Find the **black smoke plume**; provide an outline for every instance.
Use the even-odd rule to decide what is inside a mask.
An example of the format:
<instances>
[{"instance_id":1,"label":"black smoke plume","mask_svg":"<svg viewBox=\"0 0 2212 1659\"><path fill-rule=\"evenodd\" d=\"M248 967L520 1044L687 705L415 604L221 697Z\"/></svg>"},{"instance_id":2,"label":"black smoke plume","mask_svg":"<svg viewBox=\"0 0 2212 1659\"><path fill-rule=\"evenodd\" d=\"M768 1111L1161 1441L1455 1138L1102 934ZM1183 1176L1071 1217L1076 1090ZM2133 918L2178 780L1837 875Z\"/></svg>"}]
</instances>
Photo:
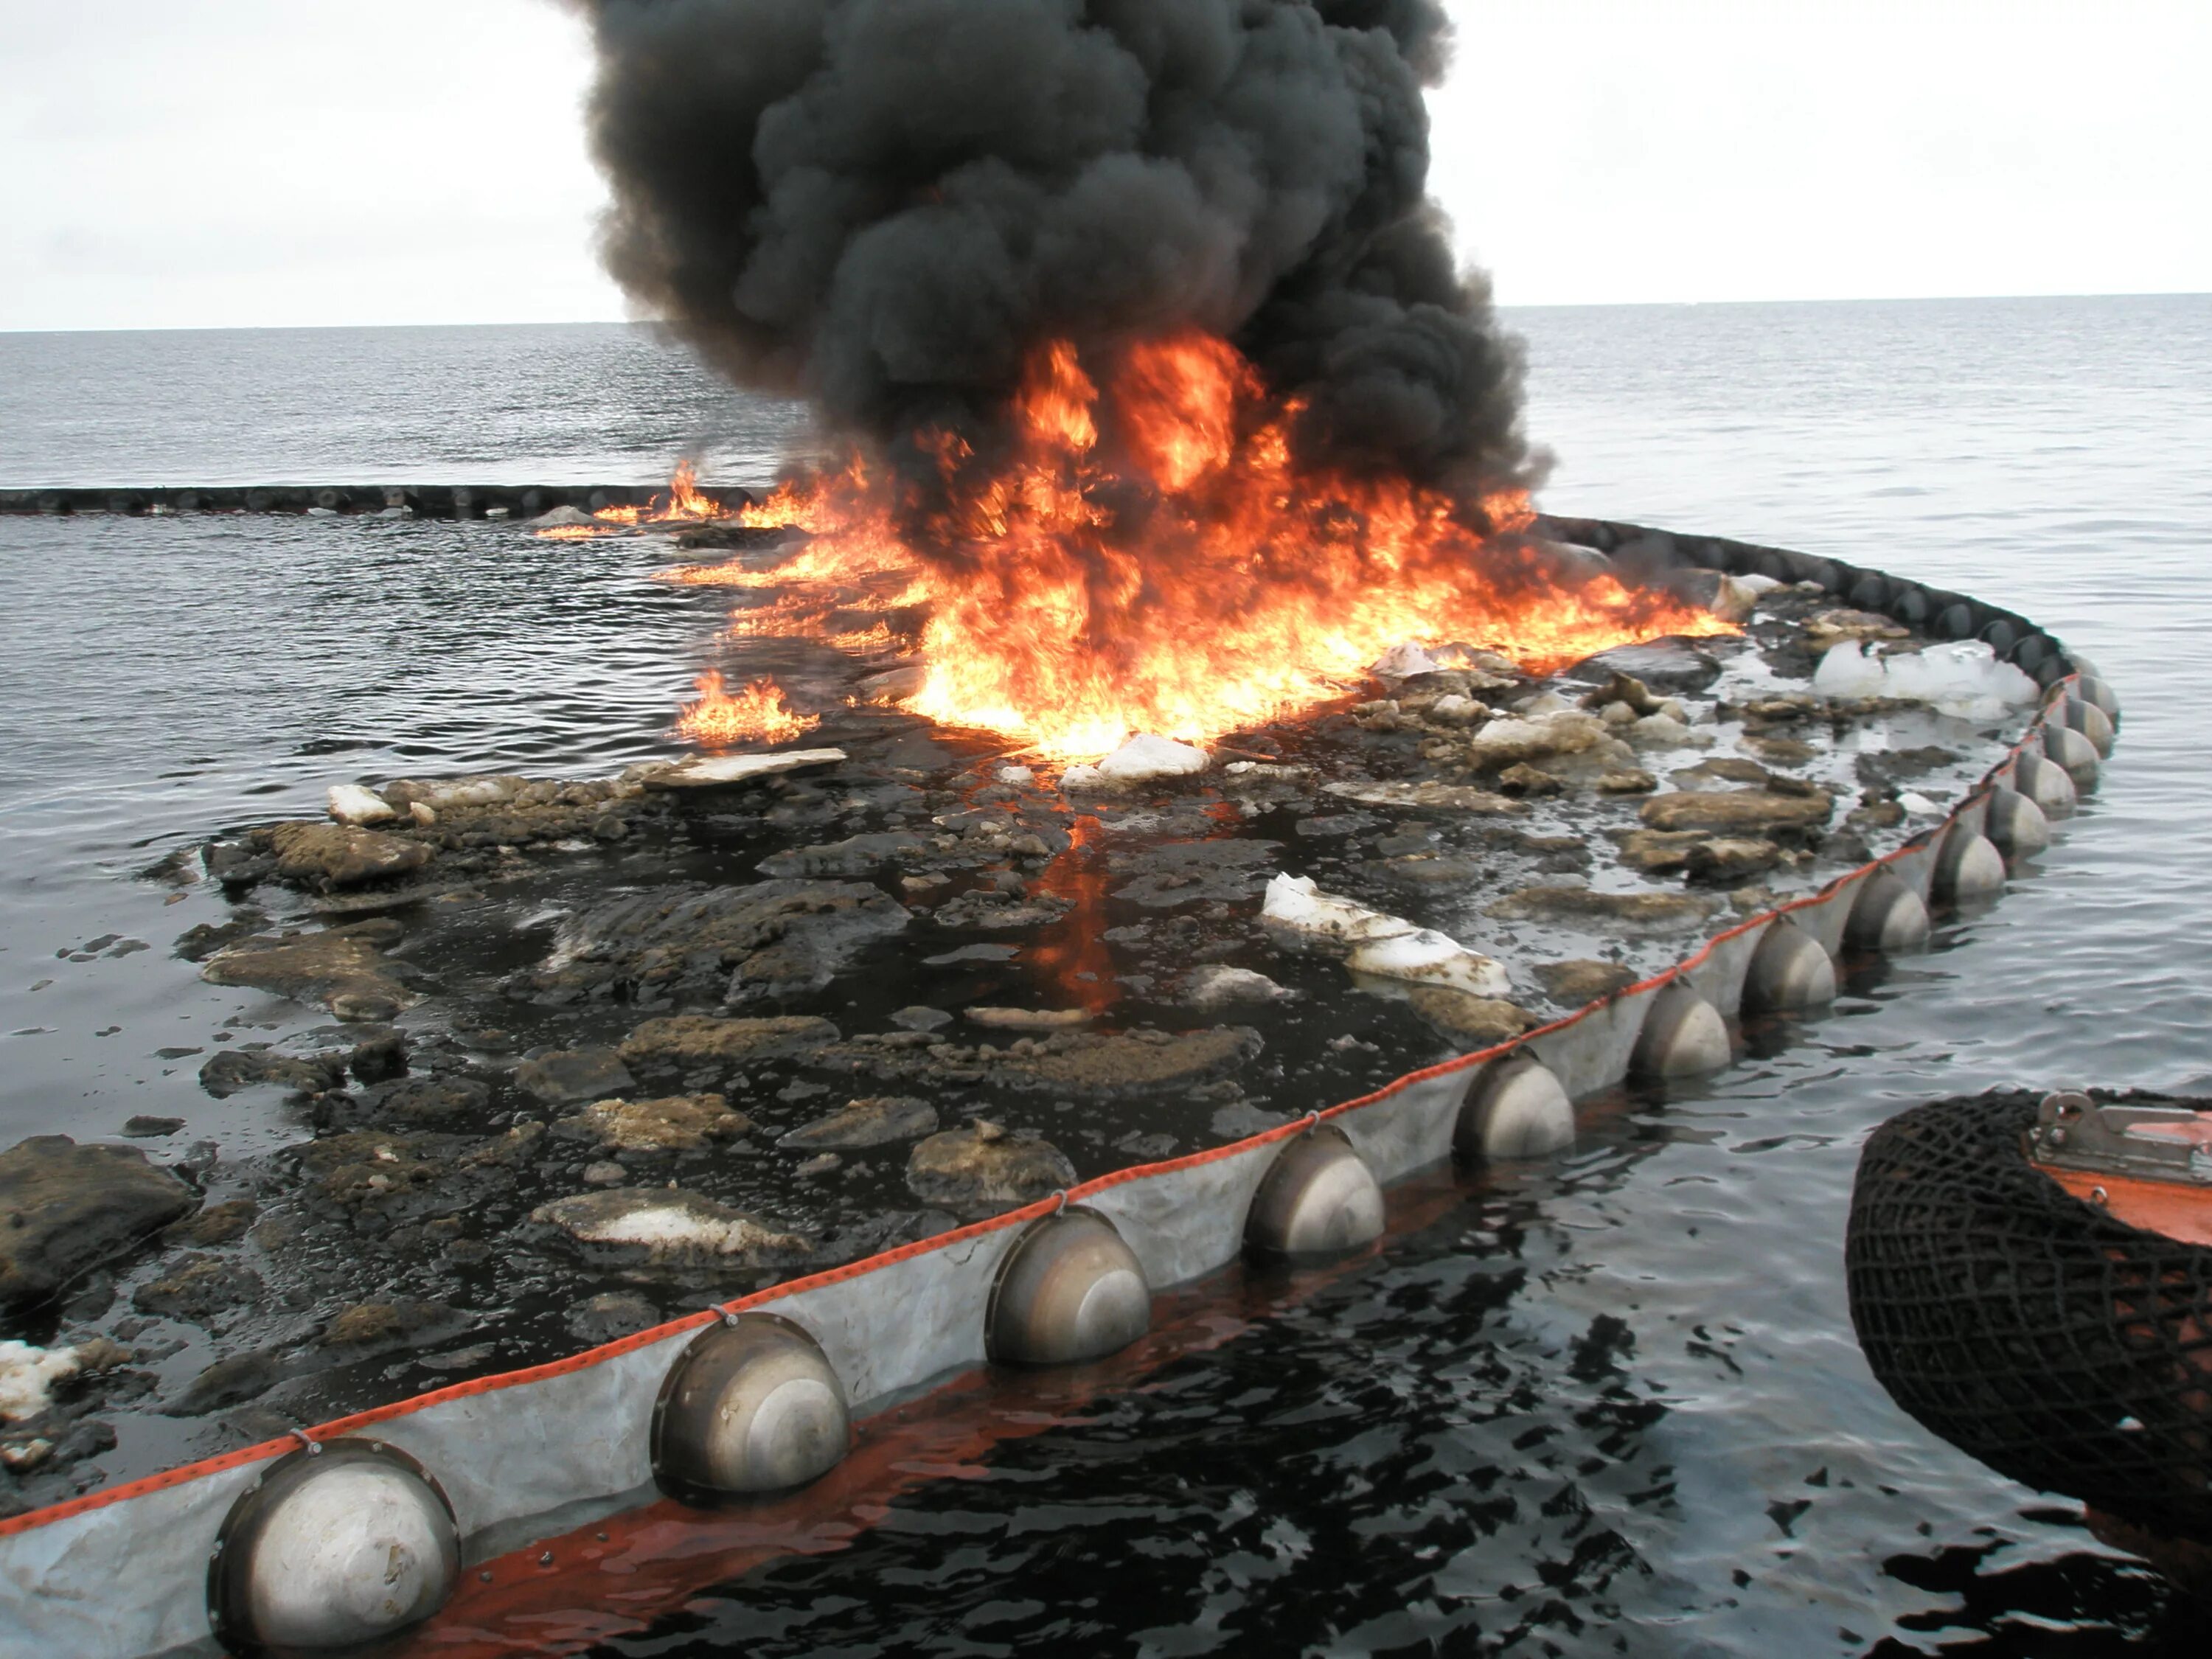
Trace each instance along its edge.
<instances>
[{"instance_id":1,"label":"black smoke plume","mask_svg":"<svg viewBox=\"0 0 2212 1659\"><path fill-rule=\"evenodd\" d=\"M740 383L808 397L834 428L894 442L929 425L988 432L1037 342L1066 337L1085 350L1193 325L1230 338L1258 366L1274 394L1306 400L1296 438L1302 460L1397 471L1472 499L1530 479L1531 456L1520 428L1522 357L1495 321L1486 279L1456 268L1443 220L1425 195L1429 131L1420 90L1443 74L1449 27L1437 0L571 0L588 15L599 59L591 110L594 149L615 190L604 256L625 290Z\"/></svg>"}]
</instances>

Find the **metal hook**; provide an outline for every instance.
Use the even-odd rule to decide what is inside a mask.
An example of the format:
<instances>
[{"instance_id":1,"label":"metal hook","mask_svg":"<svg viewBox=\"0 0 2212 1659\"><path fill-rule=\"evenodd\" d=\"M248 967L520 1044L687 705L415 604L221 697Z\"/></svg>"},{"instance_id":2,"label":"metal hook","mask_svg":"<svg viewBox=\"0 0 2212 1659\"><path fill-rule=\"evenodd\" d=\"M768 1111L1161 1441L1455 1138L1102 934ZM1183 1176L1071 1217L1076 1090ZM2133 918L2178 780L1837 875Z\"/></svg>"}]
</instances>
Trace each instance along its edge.
<instances>
[{"instance_id":1,"label":"metal hook","mask_svg":"<svg viewBox=\"0 0 2212 1659\"><path fill-rule=\"evenodd\" d=\"M1300 1132L1301 1138L1309 1137L1322 1123L1322 1114L1318 1109L1310 1112Z\"/></svg>"},{"instance_id":2,"label":"metal hook","mask_svg":"<svg viewBox=\"0 0 2212 1659\"><path fill-rule=\"evenodd\" d=\"M1054 1197L1057 1200L1053 1214L1055 1218L1064 1212L1066 1208L1068 1201L1068 1193L1066 1189L1056 1189Z\"/></svg>"},{"instance_id":3,"label":"metal hook","mask_svg":"<svg viewBox=\"0 0 2212 1659\"><path fill-rule=\"evenodd\" d=\"M289 1431L291 1437L300 1440L307 1454L312 1456L320 1455L323 1449L322 1444L312 1437L306 1430L295 1426Z\"/></svg>"}]
</instances>

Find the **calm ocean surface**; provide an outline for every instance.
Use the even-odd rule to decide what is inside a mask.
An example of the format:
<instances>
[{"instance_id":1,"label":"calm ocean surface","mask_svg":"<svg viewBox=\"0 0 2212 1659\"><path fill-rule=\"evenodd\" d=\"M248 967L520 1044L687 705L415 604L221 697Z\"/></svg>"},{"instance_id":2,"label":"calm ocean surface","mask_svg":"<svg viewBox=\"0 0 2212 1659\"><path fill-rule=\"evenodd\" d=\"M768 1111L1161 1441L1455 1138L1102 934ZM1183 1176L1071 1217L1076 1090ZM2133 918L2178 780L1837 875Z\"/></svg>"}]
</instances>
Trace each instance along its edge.
<instances>
[{"instance_id":1,"label":"calm ocean surface","mask_svg":"<svg viewBox=\"0 0 2212 1659\"><path fill-rule=\"evenodd\" d=\"M1532 432L1559 455L1546 506L1840 555L2020 609L2097 659L2128 708L2101 793L2000 908L1852 990L1795 1046L1753 1056L1697 1091L1632 1100L1559 1167L1502 1177L1301 1308L903 1499L847 1549L760 1571L619 1646L629 1654L1014 1654L2088 1655L2201 1652L2204 1638L2146 1573L2091 1540L2073 1505L2007 1484L1925 1435L1872 1382L1849 1328L1841 1240L1857 1146L1885 1116L1940 1093L2084 1082L2212 1090L2212 769L2204 761L2212 627L2212 297L1528 310ZM207 1099L188 1056L239 1004L168 956L168 940L221 907L131 878L167 850L223 825L318 810L329 781L402 770L600 771L665 749L665 724L717 630L714 600L644 581L651 549L535 543L511 527L340 519L0 520L0 1146L33 1132L112 1137L132 1112L173 1115L234 1155L297 1138L276 1105ZM763 482L807 434L799 412L728 393L647 331L608 327L0 337L0 484L648 481L692 454L710 482Z\"/></svg>"}]
</instances>

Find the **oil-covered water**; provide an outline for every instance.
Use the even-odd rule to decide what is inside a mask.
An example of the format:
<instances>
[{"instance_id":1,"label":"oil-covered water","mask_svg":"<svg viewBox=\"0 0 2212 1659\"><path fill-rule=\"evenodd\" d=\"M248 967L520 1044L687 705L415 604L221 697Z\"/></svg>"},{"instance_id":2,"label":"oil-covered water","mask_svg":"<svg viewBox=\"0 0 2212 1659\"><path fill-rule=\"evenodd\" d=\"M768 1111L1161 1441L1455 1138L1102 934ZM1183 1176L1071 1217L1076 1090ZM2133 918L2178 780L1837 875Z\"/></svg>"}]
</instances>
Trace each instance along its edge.
<instances>
[{"instance_id":1,"label":"oil-covered water","mask_svg":"<svg viewBox=\"0 0 2212 1659\"><path fill-rule=\"evenodd\" d=\"M614 1644L633 1653L1346 1652L2085 1654L2182 1650L2203 1637L2153 1577L2089 1539L2073 1505L2000 1481L1905 1419L1868 1376L1844 1310L1840 1237L1858 1141L1890 1112L1935 1094L2065 1081L2203 1087L2211 981L2201 647L2212 615L2199 555L2212 533L2212 299L2173 298L1522 313L1534 362L1531 428L1562 454L1547 506L1833 553L2015 607L2095 657L2127 705L2121 747L2059 849L1996 909L1848 992L1826 1019L1764 1034L1735 1068L1694 1091L1616 1103L1562 1164L1471 1184L1461 1205L1239 1337L904 1493L843 1549L757 1569ZM201 985L166 945L215 903L131 878L164 850L222 824L313 811L335 775L471 769L597 773L652 752L716 624L713 604L637 580L654 560L630 544L532 544L497 526L252 520L0 521L0 1141L53 1129L99 1139L134 1113L179 1115L230 1156L298 1135L276 1105L201 1096L192 1073L238 996ZM658 477L678 450L705 453L708 477L760 478L797 422L720 392L675 354L628 330L0 338L0 484L485 477L555 482Z\"/></svg>"}]
</instances>

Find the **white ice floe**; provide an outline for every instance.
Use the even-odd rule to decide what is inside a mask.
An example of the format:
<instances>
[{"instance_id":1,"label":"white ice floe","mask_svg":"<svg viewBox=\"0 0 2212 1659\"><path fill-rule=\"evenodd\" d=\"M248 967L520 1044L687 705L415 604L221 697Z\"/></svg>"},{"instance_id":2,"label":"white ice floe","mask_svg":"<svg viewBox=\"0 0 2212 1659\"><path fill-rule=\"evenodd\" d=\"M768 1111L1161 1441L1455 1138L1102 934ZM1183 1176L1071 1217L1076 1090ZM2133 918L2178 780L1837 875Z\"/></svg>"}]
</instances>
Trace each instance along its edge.
<instances>
[{"instance_id":1,"label":"white ice floe","mask_svg":"<svg viewBox=\"0 0 2212 1659\"><path fill-rule=\"evenodd\" d=\"M1940 816L1943 810L1936 802L1917 792L1907 792L1899 796L1899 803L1910 815L1917 817L1930 817Z\"/></svg>"},{"instance_id":2,"label":"white ice floe","mask_svg":"<svg viewBox=\"0 0 2212 1659\"><path fill-rule=\"evenodd\" d=\"M1345 959L1351 972L1417 984L1448 987L1480 998L1504 997L1511 989L1508 974L1498 962L1469 951L1445 935L1429 929L1418 930L1361 944Z\"/></svg>"},{"instance_id":3,"label":"white ice floe","mask_svg":"<svg viewBox=\"0 0 2212 1659\"><path fill-rule=\"evenodd\" d=\"M1117 781L1137 781L1167 776L1193 775L1205 770L1208 762L1206 752L1194 746L1149 733L1133 736L1097 764L1101 775Z\"/></svg>"},{"instance_id":4,"label":"white ice floe","mask_svg":"<svg viewBox=\"0 0 2212 1659\"><path fill-rule=\"evenodd\" d=\"M1831 647L1822 658L1814 678L1814 690L1830 698L1889 697L1924 702L1945 714L1977 721L2001 720L2012 709L2033 704L2039 694L2035 682L2014 665L1997 661L1993 648L1984 642L1969 641L1930 646L1919 652L1870 655L1857 641L1845 640Z\"/></svg>"},{"instance_id":5,"label":"white ice floe","mask_svg":"<svg viewBox=\"0 0 2212 1659\"><path fill-rule=\"evenodd\" d=\"M1639 749L1656 750L1711 747L1715 740L1711 734L1697 732L1678 719L1666 713L1656 713L1630 722L1626 733L1628 741Z\"/></svg>"},{"instance_id":6,"label":"white ice floe","mask_svg":"<svg viewBox=\"0 0 2212 1659\"><path fill-rule=\"evenodd\" d=\"M1478 767L1504 766L1554 755L1580 752L1593 747L1608 734L1605 723L1596 715L1563 706L1529 713L1523 717L1495 719L1476 731L1468 740L1468 755Z\"/></svg>"},{"instance_id":7,"label":"white ice floe","mask_svg":"<svg viewBox=\"0 0 2212 1659\"><path fill-rule=\"evenodd\" d=\"M1182 979L1181 988L1183 1001L1203 1009L1231 1004L1265 1002L1289 999L1294 993L1266 975L1249 969L1212 963L1191 969Z\"/></svg>"},{"instance_id":8,"label":"white ice floe","mask_svg":"<svg viewBox=\"0 0 2212 1659\"><path fill-rule=\"evenodd\" d=\"M1417 644L1407 641L1392 647L1370 667L1369 672L1376 678L1402 680L1424 673L1436 672L1441 665L1431 653Z\"/></svg>"},{"instance_id":9,"label":"white ice floe","mask_svg":"<svg viewBox=\"0 0 2212 1659\"><path fill-rule=\"evenodd\" d=\"M1571 710L1576 707L1554 690L1546 689L1520 701L1514 705L1516 714L1528 720L1539 720Z\"/></svg>"},{"instance_id":10,"label":"white ice floe","mask_svg":"<svg viewBox=\"0 0 2212 1659\"><path fill-rule=\"evenodd\" d=\"M1279 781L1289 784L1304 783L1315 775L1315 769L1310 765L1267 763L1238 760L1230 762L1224 769L1232 777L1243 781Z\"/></svg>"},{"instance_id":11,"label":"white ice floe","mask_svg":"<svg viewBox=\"0 0 2212 1659\"><path fill-rule=\"evenodd\" d=\"M73 1376L82 1368L78 1351L70 1347L44 1349L20 1340L0 1340L0 1422L17 1422L37 1417L52 1407L52 1386Z\"/></svg>"},{"instance_id":12,"label":"white ice floe","mask_svg":"<svg viewBox=\"0 0 2212 1659\"><path fill-rule=\"evenodd\" d=\"M988 1006L971 1006L965 1010L965 1016L971 1023L998 1029L1036 1031L1045 1031L1073 1029L1091 1023L1096 1015L1087 1008L1041 1010Z\"/></svg>"},{"instance_id":13,"label":"white ice floe","mask_svg":"<svg viewBox=\"0 0 2212 1659\"><path fill-rule=\"evenodd\" d=\"M527 781L517 776L479 775L438 780L399 780L388 787L392 798L407 799L411 805L421 803L439 812L449 808L492 805L510 799Z\"/></svg>"},{"instance_id":14,"label":"white ice floe","mask_svg":"<svg viewBox=\"0 0 2212 1659\"><path fill-rule=\"evenodd\" d=\"M1016 786L1024 786L1034 782L1035 774L1032 769L1025 765L1008 764L997 769L995 775L996 781L1001 783Z\"/></svg>"},{"instance_id":15,"label":"white ice floe","mask_svg":"<svg viewBox=\"0 0 2212 1659\"><path fill-rule=\"evenodd\" d=\"M588 1243L647 1247L658 1253L714 1255L736 1253L753 1243L760 1230L744 1220L699 1213L689 1206L672 1203L633 1210L598 1225L577 1228L575 1236Z\"/></svg>"},{"instance_id":16,"label":"white ice floe","mask_svg":"<svg viewBox=\"0 0 2212 1659\"><path fill-rule=\"evenodd\" d=\"M1493 651L1456 642L1447 642L1427 653L1441 668L1468 673L1474 679L1474 690L1484 690L1511 684L1519 678L1519 670L1510 659Z\"/></svg>"},{"instance_id":17,"label":"white ice floe","mask_svg":"<svg viewBox=\"0 0 2212 1659\"><path fill-rule=\"evenodd\" d=\"M533 519L526 521L526 526L533 529L563 527L580 527L611 528L607 522L572 506L564 505L554 508Z\"/></svg>"},{"instance_id":18,"label":"white ice floe","mask_svg":"<svg viewBox=\"0 0 2212 1659\"><path fill-rule=\"evenodd\" d=\"M1318 890L1310 878L1296 878L1285 873L1270 880L1261 915L1262 922L1279 933L1312 946L1343 948L1346 966L1354 973L1422 984L1446 985L1482 996L1503 996L1510 988L1510 981L1499 963L1464 948L1446 935Z\"/></svg>"},{"instance_id":19,"label":"white ice floe","mask_svg":"<svg viewBox=\"0 0 2212 1659\"><path fill-rule=\"evenodd\" d=\"M381 795L360 785L341 784L331 787L328 792L328 815L341 824L364 825L386 822L398 816L393 808Z\"/></svg>"},{"instance_id":20,"label":"white ice floe","mask_svg":"<svg viewBox=\"0 0 2212 1659\"><path fill-rule=\"evenodd\" d=\"M1310 942L1330 942L1351 945L1417 932L1415 923L1373 910L1348 899L1319 891L1311 878L1296 878L1285 873L1273 877L1266 890L1261 920L1279 931Z\"/></svg>"},{"instance_id":21,"label":"white ice floe","mask_svg":"<svg viewBox=\"0 0 2212 1659\"><path fill-rule=\"evenodd\" d=\"M642 779L647 788L663 791L726 787L756 778L842 763L848 758L846 751L834 748L696 757L647 775Z\"/></svg>"},{"instance_id":22,"label":"white ice floe","mask_svg":"<svg viewBox=\"0 0 2212 1659\"><path fill-rule=\"evenodd\" d=\"M1194 775L1205 770L1210 759L1205 750L1154 734L1133 735L1094 766L1070 766L1060 778L1064 790L1100 789L1170 777Z\"/></svg>"},{"instance_id":23,"label":"white ice floe","mask_svg":"<svg viewBox=\"0 0 2212 1659\"><path fill-rule=\"evenodd\" d=\"M1755 574L1738 576L1722 575L1708 608L1717 618L1732 623L1742 623L1753 614L1759 599L1768 592L1785 587L1788 584L1771 577Z\"/></svg>"},{"instance_id":24,"label":"white ice floe","mask_svg":"<svg viewBox=\"0 0 2212 1659\"><path fill-rule=\"evenodd\" d=\"M571 1196L539 1207L532 1215L533 1221L555 1225L583 1244L646 1250L654 1259L696 1261L717 1258L786 1252L803 1243L793 1236L778 1233L753 1218L696 1193L672 1187L665 1189L619 1188Z\"/></svg>"}]
</instances>

